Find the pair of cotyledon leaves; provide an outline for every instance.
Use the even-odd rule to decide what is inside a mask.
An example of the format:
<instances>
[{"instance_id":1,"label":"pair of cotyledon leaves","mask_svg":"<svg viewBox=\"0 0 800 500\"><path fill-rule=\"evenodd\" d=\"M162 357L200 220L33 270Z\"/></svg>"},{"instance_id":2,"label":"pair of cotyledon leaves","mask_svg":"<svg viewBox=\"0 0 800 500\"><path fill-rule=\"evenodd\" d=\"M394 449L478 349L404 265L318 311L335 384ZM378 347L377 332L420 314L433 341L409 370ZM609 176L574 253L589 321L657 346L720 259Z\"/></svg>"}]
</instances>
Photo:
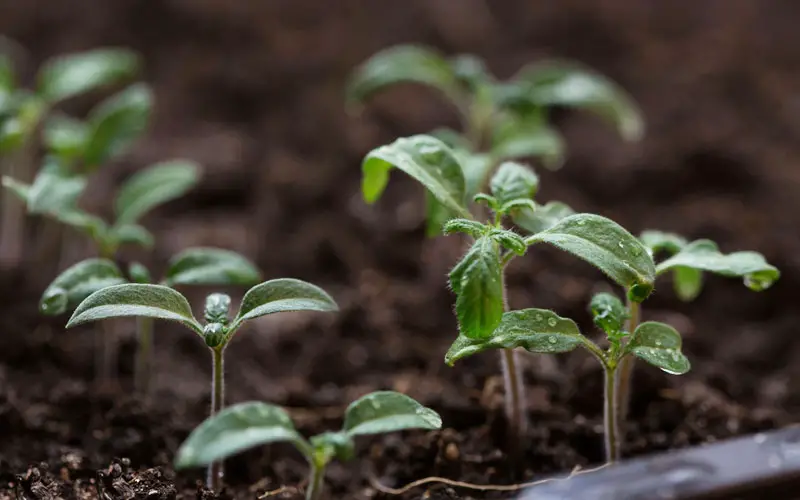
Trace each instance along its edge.
<instances>
[{"instance_id":1,"label":"pair of cotyledon leaves","mask_svg":"<svg viewBox=\"0 0 800 500\"><path fill-rule=\"evenodd\" d=\"M171 287L186 285L230 285L251 286L261 281L260 273L254 264L236 252L224 249L199 247L188 249L176 255L171 259L161 284ZM93 258L82 261L63 271L47 288L43 294L40 303L40 310L47 315L58 315L74 309L91 294L105 287L127 283L128 280L118 266L110 260ZM128 268L131 281L139 283L148 283L152 280L149 271L140 264L134 263Z\"/></svg>"},{"instance_id":2,"label":"pair of cotyledon leaves","mask_svg":"<svg viewBox=\"0 0 800 500\"><path fill-rule=\"evenodd\" d=\"M293 443L312 465L323 465L333 457L343 460L351 459L353 452L353 440L355 436L385 433L411 429L438 430L442 424L440 415L407 396L393 391L380 391L363 396L347 407L342 431L325 433L307 440L298 433L286 411L277 406L260 402L250 402L233 405L210 417L194 430L178 450L175 464L178 469L206 465L250 448L269 443L283 441Z\"/></svg>"}]
</instances>

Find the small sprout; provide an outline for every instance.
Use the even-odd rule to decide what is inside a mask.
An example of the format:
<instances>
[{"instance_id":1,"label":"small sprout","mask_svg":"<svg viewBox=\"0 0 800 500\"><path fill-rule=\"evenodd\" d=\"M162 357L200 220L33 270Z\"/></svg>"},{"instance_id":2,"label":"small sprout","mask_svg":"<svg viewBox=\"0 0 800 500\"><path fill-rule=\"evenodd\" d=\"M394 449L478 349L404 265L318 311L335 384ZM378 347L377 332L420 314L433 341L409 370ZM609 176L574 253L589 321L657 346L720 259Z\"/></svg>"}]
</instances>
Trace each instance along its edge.
<instances>
[{"instance_id":1,"label":"small sprout","mask_svg":"<svg viewBox=\"0 0 800 500\"><path fill-rule=\"evenodd\" d=\"M499 205L504 205L510 202L520 199L532 200L535 196L539 187L539 178L530 168L521 164L514 162L504 162L500 166L490 182L490 188L492 195L496 198Z\"/></svg>"},{"instance_id":2,"label":"small sprout","mask_svg":"<svg viewBox=\"0 0 800 500\"><path fill-rule=\"evenodd\" d=\"M208 465L254 447L275 442L290 442L302 454L309 464L311 470L306 493L306 500L318 500L322 495L325 470L332 459L345 461L353 459L355 455L354 440L355 436L387 433L411 429L434 430L441 428L442 422L438 414L409 397L394 391L379 391L367 395L350 404L346 410L343 428L339 431L322 433L307 440L298 433L286 411L277 406L260 402L249 402L233 405L208 418L195 429L179 448L175 461L176 470Z\"/></svg>"},{"instance_id":3,"label":"small sprout","mask_svg":"<svg viewBox=\"0 0 800 500\"><path fill-rule=\"evenodd\" d=\"M204 318L207 323L217 323L222 325L226 325L230 322L228 317L231 303L231 299L228 295L219 293L213 293L206 298L204 313Z\"/></svg>"},{"instance_id":4,"label":"small sprout","mask_svg":"<svg viewBox=\"0 0 800 500\"><path fill-rule=\"evenodd\" d=\"M592 299L590 303L590 311L593 317L595 325L607 334L612 335L623 331L625 321L629 318L629 314L621 300L614 295L609 293L598 293Z\"/></svg>"}]
</instances>

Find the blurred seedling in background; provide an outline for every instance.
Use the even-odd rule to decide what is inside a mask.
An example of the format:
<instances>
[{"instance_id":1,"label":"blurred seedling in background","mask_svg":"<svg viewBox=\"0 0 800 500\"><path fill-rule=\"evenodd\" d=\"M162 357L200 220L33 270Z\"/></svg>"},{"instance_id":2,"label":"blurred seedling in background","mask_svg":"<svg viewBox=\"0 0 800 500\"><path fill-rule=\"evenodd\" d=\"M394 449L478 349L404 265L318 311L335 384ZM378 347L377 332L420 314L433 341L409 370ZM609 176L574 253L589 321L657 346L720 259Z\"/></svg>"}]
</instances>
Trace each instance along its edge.
<instances>
[{"instance_id":1,"label":"blurred seedling in background","mask_svg":"<svg viewBox=\"0 0 800 500\"><path fill-rule=\"evenodd\" d=\"M132 78L139 72L140 58L132 51L116 48L99 49L50 58L43 63L36 74L32 88L28 89L19 80L10 51L0 49L0 172L3 176L3 184L24 201L28 212L32 214L53 214L71 209L85 187L87 176L104 164L123 153L144 129L152 106L152 94L145 84L135 84L102 102L91 111L85 124L59 111L59 105L77 96L109 87ZM0 227L0 264L16 267L22 258L26 233L22 206L7 193L0 193L2 200ZM36 175L39 148L47 153Z\"/></svg>"},{"instance_id":2,"label":"blurred seedling in background","mask_svg":"<svg viewBox=\"0 0 800 500\"><path fill-rule=\"evenodd\" d=\"M94 292L79 304L67 324L67 328L97 320L131 316L176 321L187 327L203 339L212 354L212 391L210 415L216 415L224 406L224 350L244 322L269 314L287 311L337 311L338 307L332 298L319 287L297 279L284 278L267 281L253 287L245 293L236 316L231 321L229 314L231 299L225 294L213 293L206 298L204 313L205 324L199 323L193 315L187 299L179 292L166 286L149 284L123 284L108 286ZM219 488L222 472L221 463L210 463L208 475L208 486L215 490Z\"/></svg>"},{"instance_id":3,"label":"blurred seedling in background","mask_svg":"<svg viewBox=\"0 0 800 500\"><path fill-rule=\"evenodd\" d=\"M364 396L349 405L345 412L344 424L340 431L323 433L312 437L308 440L298 433L286 411L277 406L260 402L248 402L234 405L209 418L194 430L179 449L175 461L176 469L203 466L220 461L235 454L254 447L275 442L290 442L304 457L311 466L306 494L306 500L318 500L323 493L325 469L332 459L347 461L355 457L354 438L361 435L380 434L410 429L436 430L441 428L442 420L437 413L404 394L390 391L379 391Z\"/></svg>"},{"instance_id":4,"label":"blurred seedling in background","mask_svg":"<svg viewBox=\"0 0 800 500\"><path fill-rule=\"evenodd\" d=\"M86 298L93 293L108 286L132 282L145 284L154 282L150 271L141 263L132 263L128 268L128 279L114 262L108 259L92 258L80 262L63 271L48 287L43 294L40 303L40 312L49 315L57 315L72 311ZM187 249L170 259L166 272L159 284L173 288L185 285L214 286L251 286L261 282L261 275L255 265L238 253L223 249L199 247ZM149 394L152 369L152 317L137 317L137 350L134 376L135 386L140 393Z\"/></svg>"}]
</instances>

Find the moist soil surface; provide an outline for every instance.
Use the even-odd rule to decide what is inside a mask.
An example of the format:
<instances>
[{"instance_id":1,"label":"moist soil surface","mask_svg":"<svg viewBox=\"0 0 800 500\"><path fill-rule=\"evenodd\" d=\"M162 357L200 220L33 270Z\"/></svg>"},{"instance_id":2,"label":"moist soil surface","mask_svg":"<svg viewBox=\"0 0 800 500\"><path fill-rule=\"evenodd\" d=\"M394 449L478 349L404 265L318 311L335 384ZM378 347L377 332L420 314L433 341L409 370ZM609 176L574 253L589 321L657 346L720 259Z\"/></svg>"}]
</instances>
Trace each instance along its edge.
<instances>
[{"instance_id":1,"label":"moist soil surface","mask_svg":"<svg viewBox=\"0 0 800 500\"><path fill-rule=\"evenodd\" d=\"M558 110L554 116L570 147L570 157L560 172L541 171L541 201L560 199L578 210L606 214L635 232L653 227L716 240L725 252L743 248L762 251L784 274L767 292L751 293L737 280L708 276L702 296L689 305L675 300L668 277L645 304L644 318L669 322L681 331L694 370L679 378L639 365L624 454L635 456L788 425L800 415L800 345L796 340L800 202L797 169L800 128L793 93L800 85L793 45L795 2L717 1L676 9L671 2L497 2L464 1L456 10L448 0L393 3L348 1L202 2L130 0L20 3L0 0L0 30L28 46L30 66L52 54L102 45L126 45L142 52L160 106L150 134L128 157L99 173L85 208L108 214L115 184L144 164L178 155L199 160L206 170L202 185L186 197L157 211L145 221L160 241L153 253L125 251L121 261L140 260L161 271L170 255L190 245L216 245L239 250L257 261L267 278L289 276L310 280L329 290L342 307L338 315L284 314L261 319L241 331L226 352L227 401L263 400L287 407L305 436L338 427L346 404L371 390L392 389L407 393L442 414L444 430L360 438L356 461L329 467L328 498L390 498L370 484L370 477L395 487L432 474L480 484L508 484L602 464L602 374L595 360L581 350L556 357L523 355L530 427L516 461L505 454L499 357L486 352L448 368L442 357L457 332L445 275L464 247L457 237L425 240L420 188L398 173L380 203L369 208L359 200L359 160L372 146L455 121L450 110L428 91L404 88L376 98L360 116L346 115L341 98L347 71L372 52L393 43L412 41L433 44L448 52L478 52L500 76L508 76L524 63L548 56L576 57L617 79L642 104L648 124L648 138L636 145L623 144L603 122ZM92 325L64 332L65 318L44 318L37 313L37 299L58 266L28 255L26 263L0 271L0 498L55 499L114 498L251 498L285 486L274 498L299 498L307 467L295 450L281 444L251 451L227 461L224 493L204 491L202 470L175 472L170 464L178 445L203 418L209 405L210 355L200 340L173 324L157 324L154 392L147 401L132 394L133 323L119 319L112 328L120 343L117 387L93 387ZM536 247L509 267L510 306L552 308L594 334L585 308L592 292L611 288L599 273L572 257ZM509 498L514 494L425 485L399 498ZM89 255L74 237L65 239L61 267ZM184 290L198 308L207 290ZM68 110L80 114L88 104L76 101Z\"/></svg>"}]
</instances>

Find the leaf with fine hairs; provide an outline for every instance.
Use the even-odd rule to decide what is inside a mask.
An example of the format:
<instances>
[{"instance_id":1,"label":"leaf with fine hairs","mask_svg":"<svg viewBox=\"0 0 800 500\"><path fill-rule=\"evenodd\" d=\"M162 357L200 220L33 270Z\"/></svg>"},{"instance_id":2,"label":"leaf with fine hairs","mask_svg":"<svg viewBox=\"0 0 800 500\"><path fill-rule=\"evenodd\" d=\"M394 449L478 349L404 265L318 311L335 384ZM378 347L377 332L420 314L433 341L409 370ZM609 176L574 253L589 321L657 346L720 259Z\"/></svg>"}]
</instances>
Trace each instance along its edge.
<instances>
[{"instance_id":1,"label":"leaf with fine hairs","mask_svg":"<svg viewBox=\"0 0 800 500\"><path fill-rule=\"evenodd\" d=\"M243 321L274 313L292 311L316 311L325 312L338 311L338 307L332 297L319 287L310 283L301 280L290 278L282 278L264 282L250 289L244 296L238 313L231 327L231 331L235 330Z\"/></svg>"},{"instance_id":2,"label":"leaf with fine hairs","mask_svg":"<svg viewBox=\"0 0 800 500\"><path fill-rule=\"evenodd\" d=\"M462 259L451 271L449 277L451 287L457 296L455 310L461 334L470 338L487 338L500 322L504 311L502 270L499 260L499 250L497 241L487 235L478 239Z\"/></svg>"},{"instance_id":3,"label":"leaf with fine hairs","mask_svg":"<svg viewBox=\"0 0 800 500\"><path fill-rule=\"evenodd\" d=\"M182 469L207 465L213 462L220 461L245 450L269 443L278 442L292 442L308 460L312 460L311 447L296 430L287 412L280 407L262 402L246 402L233 405L208 418L196 427L180 447L175 458L175 469Z\"/></svg>"},{"instance_id":4,"label":"leaf with fine hairs","mask_svg":"<svg viewBox=\"0 0 800 500\"><path fill-rule=\"evenodd\" d=\"M432 430L441 428L442 422L441 417L434 411L424 406L415 400L401 393L392 391L378 391L366 395L351 403L346 410L343 431L351 436L377 434L410 429L419 429Z\"/></svg>"},{"instance_id":5,"label":"leaf with fine hairs","mask_svg":"<svg viewBox=\"0 0 800 500\"><path fill-rule=\"evenodd\" d=\"M663 370L668 373L678 375L688 372L691 367L689 360L681 352L682 341L679 333L672 327L663 323L650 321L640 324L632 335L625 348L625 352L632 354Z\"/></svg>"},{"instance_id":6,"label":"leaf with fine hairs","mask_svg":"<svg viewBox=\"0 0 800 500\"><path fill-rule=\"evenodd\" d=\"M63 271L47 288L44 292L39 303L39 308L42 313L48 315L58 315L73 309L79 305L84 299L96 291L109 286L121 284L127 281L115 263L106 259L90 258L77 263Z\"/></svg>"},{"instance_id":7,"label":"leaf with fine hairs","mask_svg":"<svg viewBox=\"0 0 800 500\"><path fill-rule=\"evenodd\" d=\"M617 296L610 293L602 292L594 295L590 303L589 309L593 317L594 324L610 336L618 333L623 330L625 322L629 316L627 309L623 303Z\"/></svg>"},{"instance_id":8,"label":"leaf with fine hairs","mask_svg":"<svg viewBox=\"0 0 800 500\"><path fill-rule=\"evenodd\" d=\"M62 161L53 156L47 156L44 161L44 165L37 174L28 192L28 212L32 214L54 214L74 208L78 199L86 188L88 180L85 176L73 173L64 165Z\"/></svg>"},{"instance_id":9,"label":"leaf with fine hairs","mask_svg":"<svg viewBox=\"0 0 800 500\"><path fill-rule=\"evenodd\" d=\"M118 194L115 203L115 211L118 224L134 223L146 213L159 205L180 197L196 185L199 179L200 171L199 167L196 163L186 160L173 160L153 165L135 174L123 185Z\"/></svg>"},{"instance_id":10,"label":"leaf with fine hairs","mask_svg":"<svg viewBox=\"0 0 800 500\"><path fill-rule=\"evenodd\" d=\"M128 50L119 48L105 48L55 57L45 61L37 76L38 82L38 94L51 104L97 88L106 86L132 77L139 69L139 57L134 53Z\"/></svg>"},{"instance_id":11,"label":"leaf with fine hairs","mask_svg":"<svg viewBox=\"0 0 800 500\"><path fill-rule=\"evenodd\" d=\"M645 246L649 249L650 253L654 256L662 252L664 252L671 256L679 252L682 248L686 246L688 242L685 238L675 233L666 232L655 230L645 230L640 234L639 238Z\"/></svg>"},{"instance_id":12,"label":"leaf with fine hairs","mask_svg":"<svg viewBox=\"0 0 800 500\"><path fill-rule=\"evenodd\" d=\"M538 205L535 209L527 208L522 208L516 209L511 212L513 222L521 228L532 234L538 233L552 227L565 218L575 214L574 210L564 203L556 201L552 201L542 205Z\"/></svg>"},{"instance_id":13,"label":"leaf with fine hairs","mask_svg":"<svg viewBox=\"0 0 800 500\"><path fill-rule=\"evenodd\" d=\"M201 247L187 249L171 258L163 281L167 286L188 285L240 285L251 286L261 281L261 274L254 264L238 253L225 249Z\"/></svg>"},{"instance_id":14,"label":"leaf with fine hairs","mask_svg":"<svg viewBox=\"0 0 800 500\"><path fill-rule=\"evenodd\" d=\"M503 205L513 200L520 199L533 199L539 187L539 179L532 169L519 163L507 161L501 164L498 169L492 177L490 183L490 188L492 195L496 198L499 205Z\"/></svg>"},{"instance_id":15,"label":"leaf with fine hairs","mask_svg":"<svg viewBox=\"0 0 800 500\"><path fill-rule=\"evenodd\" d=\"M187 299L180 293L166 286L147 284L133 284L129 283L111 286L96 291L79 304L66 326L68 328L88 322L117 317L148 317L180 322L202 336L203 329L194 317Z\"/></svg>"}]
</instances>

